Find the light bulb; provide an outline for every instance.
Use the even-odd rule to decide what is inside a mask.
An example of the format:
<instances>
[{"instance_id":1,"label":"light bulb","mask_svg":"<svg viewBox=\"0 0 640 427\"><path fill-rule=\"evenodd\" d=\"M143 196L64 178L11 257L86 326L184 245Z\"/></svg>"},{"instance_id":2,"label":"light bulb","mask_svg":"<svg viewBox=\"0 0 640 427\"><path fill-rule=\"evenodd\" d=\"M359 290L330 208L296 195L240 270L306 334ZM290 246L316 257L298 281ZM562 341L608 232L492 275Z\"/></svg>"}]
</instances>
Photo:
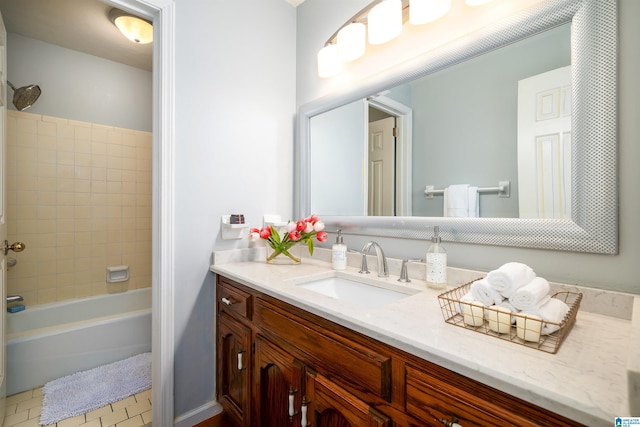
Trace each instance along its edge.
<instances>
[{"instance_id":1,"label":"light bulb","mask_svg":"<svg viewBox=\"0 0 640 427\"><path fill-rule=\"evenodd\" d=\"M324 78L332 77L340 73L342 65L338 57L338 47L333 43L322 48L317 54L318 72L319 77Z\"/></svg>"},{"instance_id":2,"label":"light bulb","mask_svg":"<svg viewBox=\"0 0 640 427\"><path fill-rule=\"evenodd\" d=\"M476 6L488 3L492 1L493 0L465 0L465 3L470 6Z\"/></svg>"},{"instance_id":3,"label":"light bulb","mask_svg":"<svg viewBox=\"0 0 640 427\"><path fill-rule=\"evenodd\" d=\"M376 45L384 43L391 40L400 34L402 30L402 0L385 0L372 8L367 17L368 21L368 35L369 43Z\"/></svg>"},{"instance_id":4,"label":"light bulb","mask_svg":"<svg viewBox=\"0 0 640 427\"><path fill-rule=\"evenodd\" d=\"M416 25L428 23L436 20L445 15L451 8L451 0L410 0L410 23Z\"/></svg>"},{"instance_id":5,"label":"light bulb","mask_svg":"<svg viewBox=\"0 0 640 427\"><path fill-rule=\"evenodd\" d=\"M366 26L361 23L351 23L340 30L337 35L338 56L341 61L345 62L352 61L364 55L366 44Z\"/></svg>"}]
</instances>

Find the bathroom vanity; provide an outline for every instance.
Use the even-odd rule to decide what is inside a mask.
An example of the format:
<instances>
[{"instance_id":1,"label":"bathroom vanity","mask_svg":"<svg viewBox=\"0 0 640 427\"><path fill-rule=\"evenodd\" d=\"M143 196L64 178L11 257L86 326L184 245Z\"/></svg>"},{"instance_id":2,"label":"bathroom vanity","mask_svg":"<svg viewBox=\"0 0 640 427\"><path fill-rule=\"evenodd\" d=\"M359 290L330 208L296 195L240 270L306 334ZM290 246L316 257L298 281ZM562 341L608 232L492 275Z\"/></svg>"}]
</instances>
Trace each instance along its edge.
<instances>
[{"instance_id":1,"label":"bathroom vanity","mask_svg":"<svg viewBox=\"0 0 640 427\"><path fill-rule=\"evenodd\" d=\"M396 277L366 279L386 283L389 289L406 288L406 295L401 299L374 307L324 295L301 286L317 279L337 276L328 263L306 258L300 266L269 266L246 250L215 254L211 271L216 273L217 347L217 400L223 405L229 425L242 426L292 425L331 426L430 426L459 424L463 426L611 425L614 416L628 416L626 357L631 327L631 321L580 311L576 324L556 354L549 354L444 323L437 299L438 292L427 289L423 280L412 279L411 283L399 284ZM348 267L341 277L358 277L357 268ZM606 332L615 327L616 336Z\"/></svg>"}]
</instances>

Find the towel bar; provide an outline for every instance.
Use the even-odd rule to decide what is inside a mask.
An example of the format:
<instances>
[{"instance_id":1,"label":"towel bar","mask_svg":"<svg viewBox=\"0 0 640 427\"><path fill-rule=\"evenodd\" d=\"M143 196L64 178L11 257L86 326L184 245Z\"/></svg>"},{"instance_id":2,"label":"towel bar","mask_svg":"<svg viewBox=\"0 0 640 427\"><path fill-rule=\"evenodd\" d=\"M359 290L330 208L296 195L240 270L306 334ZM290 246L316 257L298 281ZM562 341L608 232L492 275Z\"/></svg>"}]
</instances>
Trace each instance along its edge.
<instances>
[{"instance_id":1,"label":"towel bar","mask_svg":"<svg viewBox=\"0 0 640 427\"><path fill-rule=\"evenodd\" d=\"M510 181L499 181L497 187L486 187L478 188L478 193L497 193L498 197L509 198L510 196ZM427 199L433 199L435 195L439 195L444 194L445 189L434 189L434 187L430 185L427 185L424 192Z\"/></svg>"}]
</instances>

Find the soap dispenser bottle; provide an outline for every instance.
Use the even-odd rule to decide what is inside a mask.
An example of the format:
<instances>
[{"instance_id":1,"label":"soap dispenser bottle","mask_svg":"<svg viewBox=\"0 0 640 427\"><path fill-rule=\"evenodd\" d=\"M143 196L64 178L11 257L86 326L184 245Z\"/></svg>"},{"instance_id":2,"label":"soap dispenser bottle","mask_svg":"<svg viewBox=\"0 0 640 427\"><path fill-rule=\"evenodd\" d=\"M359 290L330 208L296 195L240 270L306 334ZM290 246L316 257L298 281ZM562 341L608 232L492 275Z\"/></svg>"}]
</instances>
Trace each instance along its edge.
<instances>
[{"instance_id":1,"label":"soap dispenser bottle","mask_svg":"<svg viewBox=\"0 0 640 427\"><path fill-rule=\"evenodd\" d=\"M345 270L347 265L347 247L343 241L343 237L341 234L341 229L339 229L338 234L336 238L336 242L332 246L332 268L335 270Z\"/></svg>"},{"instance_id":2,"label":"soap dispenser bottle","mask_svg":"<svg viewBox=\"0 0 640 427\"><path fill-rule=\"evenodd\" d=\"M426 277L427 285L429 288L441 290L446 288L447 282L447 255L445 250L442 246L439 234L439 226L434 226L434 234L431 245L428 249L426 255Z\"/></svg>"}]
</instances>

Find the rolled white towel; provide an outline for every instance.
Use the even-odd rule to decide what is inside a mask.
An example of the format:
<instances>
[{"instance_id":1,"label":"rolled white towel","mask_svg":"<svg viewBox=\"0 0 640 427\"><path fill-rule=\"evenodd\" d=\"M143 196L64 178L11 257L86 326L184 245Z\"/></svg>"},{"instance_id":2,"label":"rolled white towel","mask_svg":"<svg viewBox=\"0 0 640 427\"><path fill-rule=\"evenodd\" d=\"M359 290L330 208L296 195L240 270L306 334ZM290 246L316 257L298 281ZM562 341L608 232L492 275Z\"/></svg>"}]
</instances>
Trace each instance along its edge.
<instances>
[{"instance_id":1,"label":"rolled white towel","mask_svg":"<svg viewBox=\"0 0 640 427\"><path fill-rule=\"evenodd\" d=\"M475 281L471 284L470 291L473 300L480 301L484 306L489 306L501 303L504 299L501 294L492 287L486 279L480 279Z\"/></svg>"},{"instance_id":2,"label":"rolled white towel","mask_svg":"<svg viewBox=\"0 0 640 427\"><path fill-rule=\"evenodd\" d=\"M505 299L500 303L496 306L501 307L509 310L513 313L518 313L521 311L520 310L513 306L509 300ZM511 315L511 325L516 324L516 316Z\"/></svg>"},{"instance_id":3,"label":"rolled white towel","mask_svg":"<svg viewBox=\"0 0 640 427\"><path fill-rule=\"evenodd\" d=\"M550 286L547 280L541 277L536 277L525 285L516 290L509 299L510 303L519 310L529 310L544 305L550 298L549 294L550 290Z\"/></svg>"},{"instance_id":4,"label":"rolled white towel","mask_svg":"<svg viewBox=\"0 0 640 427\"><path fill-rule=\"evenodd\" d=\"M531 314L540 317L543 321L541 332L542 335L548 335L558 330L560 326L557 324L561 324L569 309L568 305L562 301L556 298L550 298L546 303L538 307L525 311L520 312L523 314ZM545 322L552 322L556 324L550 324Z\"/></svg>"},{"instance_id":5,"label":"rolled white towel","mask_svg":"<svg viewBox=\"0 0 640 427\"><path fill-rule=\"evenodd\" d=\"M494 289L496 289L503 297L508 298L518 289L528 283L536 277L535 272L528 266L526 264L514 262L510 262L503 265L497 269L489 272L486 277L486 279Z\"/></svg>"}]
</instances>

